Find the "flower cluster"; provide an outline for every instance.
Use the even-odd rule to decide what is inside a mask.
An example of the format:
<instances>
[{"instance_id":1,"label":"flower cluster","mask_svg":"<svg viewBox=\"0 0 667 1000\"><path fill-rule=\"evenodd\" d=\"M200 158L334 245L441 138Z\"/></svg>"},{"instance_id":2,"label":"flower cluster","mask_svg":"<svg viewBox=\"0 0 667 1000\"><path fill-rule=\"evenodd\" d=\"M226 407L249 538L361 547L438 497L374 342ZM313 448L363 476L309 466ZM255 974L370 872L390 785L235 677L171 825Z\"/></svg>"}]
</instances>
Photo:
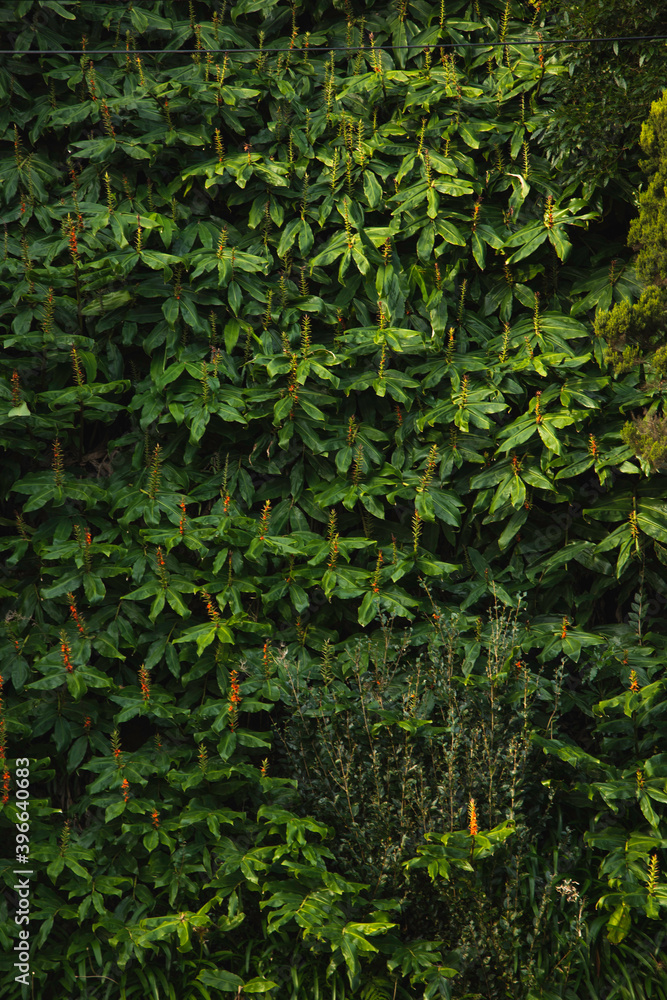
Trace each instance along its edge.
<instances>
[{"instance_id":1,"label":"flower cluster","mask_svg":"<svg viewBox=\"0 0 667 1000\"><path fill-rule=\"evenodd\" d=\"M63 825L63 828L60 839L60 856L65 856L71 835L71 820L66 820Z\"/></svg>"},{"instance_id":2,"label":"flower cluster","mask_svg":"<svg viewBox=\"0 0 667 1000\"><path fill-rule=\"evenodd\" d=\"M162 462L161 453L161 446L156 444L149 466L149 484L148 495L153 501L157 498L160 486L161 476L161 466Z\"/></svg>"},{"instance_id":3,"label":"flower cluster","mask_svg":"<svg viewBox=\"0 0 667 1000\"><path fill-rule=\"evenodd\" d=\"M469 831L471 836L475 836L478 832L478 825L476 807L474 798L470 798L469 805Z\"/></svg>"},{"instance_id":4,"label":"flower cluster","mask_svg":"<svg viewBox=\"0 0 667 1000\"><path fill-rule=\"evenodd\" d=\"M61 639L61 643L60 647L63 664L65 668L68 672L73 672L74 666L71 660L71 648L67 640L66 632L63 629L60 634Z\"/></svg>"},{"instance_id":5,"label":"flower cluster","mask_svg":"<svg viewBox=\"0 0 667 1000\"><path fill-rule=\"evenodd\" d=\"M161 546L158 546L156 550L156 556L157 570L162 588L166 590L169 583L169 579L166 567L166 563Z\"/></svg>"},{"instance_id":6,"label":"flower cluster","mask_svg":"<svg viewBox=\"0 0 667 1000\"><path fill-rule=\"evenodd\" d=\"M371 585L371 588L374 594L379 594L379 577L381 569L383 562L383 558L382 551L379 551L378 553L375 570Z\"/></svg>"},{"instance_id":7,"label":"flower cluster","mask_svg":"<svg viewBox=\"0 0 667 1000\"><path fill-rule=\"evenodd\" d=\"M220 615L214 604L210 595L206 590L202 591L202 596L204 600L207 612L211 621L217 625L220 623Z\"/></svg>"},{"instance_id":8,"label":"flower cluster","mask_svg":"<svg viewBox=\"0 0 667 1000\"><path fill-rule=\"evenodd\" d=\"M415 509L412 520L413 552L417 554L419 544L419 540L422 530L422 519L420 513Z\"/></svg>"},{"instance_id":9,"label":"flower cluster","mask_svg":"<svg viewBox=\"0 0 667 1000\"><path fill-rule=\"evenodd\" d=\"M260 522L259 531L259 539L263 541L268 530L271 516L271 500L266 500L263 506Z\"/></svg>"},{"instance_id":10,"label":"flower cluster","mask_svg":"<svg viewBox=\"0 0 667 1000\"><path fill-rule=\"evenodd\" d=\"M62 447L58 438L56 438L53 444L53 452L52 467L54 474L55 485L58 487L62 487L64 480L64 465Z\"/></svg>"},{"instance_id":11,"label":"flower cluster","mask_svg":"<svg viewBox=\"0 0 667 1000\"><path fill-rule=\"evenodd\" d=\"M150 698L150 679L149 672L143 663L138 672L138 675L144 702L148 702Z\"/></svg>"},{"instance_id":12,"label":"flower cluster","mask_svg":"<svg viewBox=\"0 0 667 1000\"><path fill-rule=\"evenodd\" d=\"M75 596L71 592L66 596L68 596L70 615L82 637L86 635L86 624L85 620L78 610Z\"/></svg>"},{"instance_id":13,"label":"flower cluster","mask_svg":"<svg viewBox=\"0 0 667 1000\"><path fill-rule=\"evenodd\" d=\"M572 902L576 902L580 898L577 886L580 884L570 879L565 879L560 885L556 886L556 891L560 893L565 899Z\"/></svg>"},{"instance_id":14,"label":"flower cluster","mask_svg":"<svg viewBox=\"0 0 667 1000\"><path fill-rule=\"evenodd\" d=\"M218 157L218 162L222 163L224 159L225 151L221 136L220 130L216 128L214 134L214 142L216 153Z\"/></svg>"},{"instance_id":15,"label":"flower cluster","mask_svg":"<svg viewBox=\"0 0 667 1000\"><path fill-rule=\"evenodd\" d=\"M628 522L630 525L632 538L636 541L639 535L639 530L637 520L637 514L635 510L629 512L628 518Z\"/></svg>"},{"instance_id":16,"label":"flower cluster","mask_svg":"<svg viewBox=\"0 0 667 1000\"><path fill-rule=\"evenodd\" d=\"M433 477L436 465L437 465L438 453L437 445L434 444L430 449L426 468L420 480L420 484L417 488L417 492L423 492L428 490Z\"/></svg>"},{"instance_id":17,"label":"flower cluster","mask_svg":"<svg viewBox=\"0 0 667 1000\"><path fill-rule=\"evenodd\" d=\"M85 378L77 348L73 345L70 353L72 361L73 374L76 385L80 387L85 383Z\"/></svg>"},{"instance_id":18,"label":"flower cluster","mask_svg":"<svg viewBox=\"0 0 667 1000\"><path fill-rule=\"evenodd\" d=\"M75 224L70 220L68 228L68 238L70 253L74 266L78 265L79 254L76 230Z\"/></svg>"},{"instance_id":19,"label":"flower cluster","mask_svg":"<svg viewBox=\"0 0 667 1000\"><path fill-rule=\"evenodd\" d=\"M236 670L232 670L230 681L229 709L230 725L230 729L233 733L235 731L238 719L238 708L242 700L240 693L240 686L238 680L238 674Z\"/></svg>"},{"instance_id":20,"label":"flower cluster","mask_svg":"<svg viewBox=\"0 0 667 1000\"><path fill-rule=\"evenodd\" d=\"M103 121L105 130L111 138L115 138L115 129L114 129L111 117L111 113L105 100L102 100L101 107L101 114Z\"/></svg>"},{"instance_id":21,"label":"flower cluster","mask_svg":"<svg viewBox=\"0 0 667 1000\"><path fill-rule=\"evenodd\" d=\"M111 735L111 740L112 752L118 768L123 767L122 758L122 754L119 731L116 728Z\"/></svg>"},{"instance_id":22,"label":"flower cluster","mask_svg":"<svg viewBox=\"0 0 667 1000\"><path fill-rule=\"evenodd\" d=\"M655 851L651 854L651 858L648 867L648 878L647 891L649 895L654 895L657 884L659 873L659 866L657 853Z\"/></svg>"},{"instance_id":23,"label":"flower cluster","mask_svg":"<svg viewBox=\"0 0 667 1000\"><path fill-rule=\"evenodd\" d=\"M14 370L11 378L12 390L12 406L16 408L21 405L21 396L20 381L18 371Z\"/></svg>"}]
</instances>

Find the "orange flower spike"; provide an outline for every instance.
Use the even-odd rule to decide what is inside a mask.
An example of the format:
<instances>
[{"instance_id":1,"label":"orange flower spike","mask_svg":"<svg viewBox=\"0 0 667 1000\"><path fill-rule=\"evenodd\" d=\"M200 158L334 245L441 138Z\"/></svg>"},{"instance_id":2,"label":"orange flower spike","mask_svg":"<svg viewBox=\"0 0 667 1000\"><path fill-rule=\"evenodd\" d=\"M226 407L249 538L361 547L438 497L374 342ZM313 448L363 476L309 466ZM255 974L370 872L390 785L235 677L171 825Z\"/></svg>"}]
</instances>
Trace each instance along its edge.
<instances>
[{"instance_id":1,"label":"orange flower spike","mask_svg":"<svg viewBox=\"0 0 667 1000\"><path fill-rule=\"evenodd\" d=\"M129 796L129 781L126 779L124 779L121 787L124 801L127 803Z\"/></svg>"},{"instance_id":2,"label":"orange flower spike","mask_svg":"<svg viewBox=\"0 0 667 1000\"><path fill-rule=\"evenodd\" d=\"M63 664L67 672L72 672L74 668L70 658L71 652L71 648L68 643L66 635L63 629L60 634L61 636L61 643L60 647Z\"/></svg>"},{"instance_id":3,"label":"orange flower spike","mask_svg":"<svg viewBox=\"0 0 667 1000\"><path fill-rule=\"evenodd\" d=\"M634 693L639 692L640 688L637 678L636 670L631 670L630 675L630 690Z\"/></svg>"},{"instance_id":4,"label":"orange flower spike","mask_svg":"<svg viewBox=\"0 0 667 1000\"><path fill-rule=\"evenodd\" d=\"M71 617L81 635L85 635L86 633L85 622L78 610L74 594L68 592L69 608Z\"/></svg>"},{"instance_id":5,"label":"orange flower spike","mask_svg":"<svg viewBox=\"0 0 667 1000\"><path fill-rule=\"evenodd\" d=\"M150 679L148 670L142 665L138 673L143 698L144 702L148 702L150 698Z\"/></svg>"},{"instance_id":6,"label":"orange flower spike","mask_svg":"<svg viewBox=\"0 0 667 1000\"><path fill-rule=\"evenodd\" d=\"M111 735L111 744L113 755L116 761L118 768L123 768L122 757L122 753L119 730L115 730Z\"/></svg>"},{"instance_id":7,"label":"orange flower spike","mask_svg":"<svg viewBox=\"0 0 667 1000\"><path fill-rule=\"evenodd\" d=\"M564 616L562 622L562 626L561 639L563 640L567 638L567 631L569 623L569 620L567 616Z\"/></svg>"},{"instance_id":8,"label":"orange flower spike","mask_svg":"<svg viewBox=\"0 0 667 1000\"><path fill-rule=\"evenodd\" d=\"M157 829L159 826L159 814L157 809L154 809L152 813L152 823L154 828Z\"/></svg>"},{"instance_id":9,"label":"orange flower spike","mask_svg":"<svg viewBox=\"0 0 667 1000\"><path fill-rule=\"evenodd\" d=\"M261 515L259 536L260 540L264 540L266 533L268 530L271 517L271 500L266 500L263 507Z\"/></svg>"},{"instance_id":10,"label":"orange flower spike","mask_svg":"<svg viewBox=\"0 0 667 1000\"><path fill-rule=\"evenodd\" d=\"M372 591L376 594L379 594L380 590L379 585L379 577L380 571L383 561L382 551L379 551L378 553L375 572L373 578L371 586Z\"/></svg>"},{"instance_id":11,"label":"orange flower spike","mask_svg":"<svg viewBox=\"0 0 667 1000\"><path fill-rule=\"evenodd\" d=\"M11 378L12 388L12 403L13 407L18 407L21 403L21 398L20 379L17 370L14 370Z\"/></svg>"},{"instance_id":12,"label":"orange flower spike","mask_svg":"<svg viewBox=\"0 0 667 1000\"><path fill-rule=\"evenodd\" d=\"M241 703L240 688L238 681L238 675L236 670L233 670L231 676L231 686L230 703L237 704Z\"/></svg>"},{"instance_id":13,"label":"orange flower spike","mask_svg":"<svg viewBox=\"0 0 667 1000\"><path fill-rule=\"evenodd\" d=\"M238 675L236 670L232 670L231 675L231 686L229 698L230 731L234 732L236 728L237 723L238 707L242 700L240 693L240 686L238 682Z\"/></svg>"},{"instance_id":14,"label":"orange flower spike","mask_svg":"<svg viewBox=\"0 0 667 1000\"><path fill-rule=\"evenodd\" d=\"M220 615L208 591L202 591L202 596L204 600L207 612L211 621L217 626L220 622Z\"/></svg>"},{"instance_id":15,"label":"orange flower spike","mask_svg":"<svg viewBox=\"0 0 667 1000\"><path fill-rule=\"evenodd\" d=\"M471 836L475 836L478 832L478 826L476 808L475 800L471 797L469 804L469 830Z\"/></svg>"},{"instance_id":16,"label":"orange flower spike","mask_svg":"<svg viewBox=\"0 0 667 1000\"><path fill-rule=\"evenodd\" d=\"M64 480L64 464L62 448L58 438L56 438L53 444L53 452L52 467L54 474L54 479L56 487L62 487Z\"/></svg>"},{"instance_id":17,"label":"orange flower spike","mask_svg":"<svg viewBox=\"0 0 667 1000\"><path fill-rule=\"evenodd\" d=\"M69 232L69 247L72 260L75 266L77 265L79 256L78 245L75 227L72 225Z\"/></svg>"},{"instance_id":18,"label":"orange flower spike","mask_svg":"<svg viewBox=\"0 0 667 1000\"><path fill-rule=\"evenodd\" d=\"M330 539L329 548L329 557L328 568L332 570L335 569L338 556L338 532Z\"/></svg>"},{"instance_id":19,"label":"orange flower spike","mask_svg":"<svg viewBox=\"0 0 667 1000\"><path fill-rule=\"evenodd\" d=\"M5 768L3 772L3 792L2 803L3 805L7 803L9 798L10 782L10 775L9 771Z\"/></svg>"},{"instance_id":20,"label":"orange flower spike","mask_svg":"<svg viewBox=\"0 0 667 1000\"><path fill-rule=\"evenodd\" d=\"M166 569L166 561L161 546L157 546L156 553L157 572L162 588L166 590L169 584L169 575Z\"/></svg>"}]
</instances>

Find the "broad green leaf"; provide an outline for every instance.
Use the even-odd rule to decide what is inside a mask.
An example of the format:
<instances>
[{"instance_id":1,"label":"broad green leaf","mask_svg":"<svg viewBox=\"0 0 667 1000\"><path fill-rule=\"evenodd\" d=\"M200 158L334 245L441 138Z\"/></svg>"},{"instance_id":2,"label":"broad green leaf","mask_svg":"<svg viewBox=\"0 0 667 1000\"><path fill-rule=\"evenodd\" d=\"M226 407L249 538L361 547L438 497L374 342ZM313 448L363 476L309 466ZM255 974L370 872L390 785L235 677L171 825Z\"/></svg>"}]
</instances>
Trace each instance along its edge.
<instances>
[{"instance_id":1,"label":"broad green leaf","mask_svg":"<svg viewBox=\"0 0 667 1000\"><path fill-rule=\"evenodd\" d=\"M369 170L365 170L363 182L366 199L370 208L375 208L379 203L382 196L382 189L374 174Z\"/></svg>"},{"instance_id":2,"label":"broad green leaf","mask_svg":"<svg viewBox=\"0 0 667 1000\"><path fill-rule=\"evenodd\" d=\"M625 939L631 927L631 918L630 911L626 904L622 903L613 912L607 923L607 938L614 944L618 944Z\"/></svg>"}]
</instances>

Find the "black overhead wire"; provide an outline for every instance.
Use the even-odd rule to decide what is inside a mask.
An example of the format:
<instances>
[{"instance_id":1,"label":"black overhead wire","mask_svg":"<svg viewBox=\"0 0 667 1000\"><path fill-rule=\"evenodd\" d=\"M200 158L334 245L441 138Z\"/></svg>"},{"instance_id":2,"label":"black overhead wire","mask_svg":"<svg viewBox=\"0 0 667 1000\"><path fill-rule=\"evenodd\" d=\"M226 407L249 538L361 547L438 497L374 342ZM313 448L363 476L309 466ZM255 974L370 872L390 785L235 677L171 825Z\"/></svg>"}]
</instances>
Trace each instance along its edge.
<instances>
[{"instance_id":1,"label":"black overhead wire","mask_svg":"<svg viewBox=\"0 0 667 1000\"><path fill-rule=\"evenodd\" d=\"M296 45L292 46L263 48L259 47L236 48L232 47L218 48L203 47L192 49L148 49L144 48L122 49L118 47L111 49L59 49L55 50L35 49L22 50L0 49L0 55L89 55L116 54L120 55L161 54L169 53L174 54L262 54L275 53L348 51L357 53L362 50L367 51L424 50L435 51L439 49L503 47L537 45L537 46L650 40L655 41L667 40L667 35L637 35L633 36L612 36L550 39L539 38L523 40L519 39L510 39L503 41L412 43L397 45L374 45L366 46L362 44L339 46Z\"/></svg>"}]
</instances>

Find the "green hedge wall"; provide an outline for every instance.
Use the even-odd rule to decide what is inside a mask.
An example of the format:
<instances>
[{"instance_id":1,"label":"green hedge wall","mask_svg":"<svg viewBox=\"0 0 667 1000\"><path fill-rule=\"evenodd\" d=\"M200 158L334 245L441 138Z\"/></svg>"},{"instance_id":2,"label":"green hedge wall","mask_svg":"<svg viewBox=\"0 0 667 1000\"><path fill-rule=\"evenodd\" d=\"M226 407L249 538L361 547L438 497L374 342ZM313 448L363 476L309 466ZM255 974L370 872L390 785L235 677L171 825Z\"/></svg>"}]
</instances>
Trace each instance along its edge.
<instances>
[{"instance_id":1,"label":"green hedge wall","mask_svg":"<svg viewBox=\"0 0 667 1000\"><path fill-rule=\"evenodd\" d=\"M604 214L629 188L580 175L545 155L566 66L535 6L515 2L356 4L154 2L127 4L22 0L0 13L11 49L0 63L4 245L0 312L5 630L2 637L3 835L13 844L22 758L29 758L31 996L194 997L261 992L276 996L526 996L557 981L569 997L625 938L628 962L667 899L655 865L665 844L664 651L665 477L620 437L630 415L662 406L663 383L648 354L619 367L592 326L593 314L641 293L624 240ZM4 868L2 995L24 996L11 957L17 933L13 854ZM584 888L555 889L567 872Z\"/></svg>"}]
</instances>

